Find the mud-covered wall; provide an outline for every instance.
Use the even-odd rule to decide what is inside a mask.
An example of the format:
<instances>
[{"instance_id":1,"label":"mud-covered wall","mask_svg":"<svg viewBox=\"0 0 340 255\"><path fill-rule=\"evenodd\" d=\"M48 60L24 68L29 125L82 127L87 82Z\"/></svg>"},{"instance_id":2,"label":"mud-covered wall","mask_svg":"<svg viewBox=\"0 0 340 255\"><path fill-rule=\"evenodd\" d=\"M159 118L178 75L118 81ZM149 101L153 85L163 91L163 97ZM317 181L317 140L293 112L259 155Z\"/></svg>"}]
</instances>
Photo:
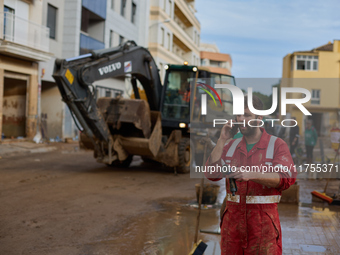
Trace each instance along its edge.
<instances>
[{"instance_id":1,"label":"mud-covered wall","mask_svg":"<svg viewBox=\"0 0 340 255\"><path fill-rule=\"evenodd\" d=\"M12 58L7 56L1 55L0 59L0 100L1 104L0 111L0 117L3 118L3 114L4 109L3 105L4 101L3 102L4 98L1 94L5 92L6 85L5 84L5 77L9 79L21 80L26 79L26 104L25 115L26 119L24 136L28 138L33 138L36 133L37 123L38 85L38 67L37 63L30 61L21 60L16 58ZM2 119L0 123L2 133L4 132L2 127L3 119ZM16 98L18 103L23 100ZM13 98L7 98L13 101ZM22 94L16 94L22 96Z\"/></svg>"},{"instance_id":2,"label":"mud-covered wall","mask_svg":"<svg viewBox=\"0 0 340 255\"><path fill-rule=\"evenodd\" d=\"M0 142L2 138L2 120L3 104L3 95L4 79L4 70L2 69L0 69ZM1 0L0 0L0 4L1 2Z\"/></svg>"},{"instance_id":3,"label":"mud-covered wall","mask_svg":"<svg viewBox=\"0 0 340 255\"><path fill-rule=\"evenodd\" d=\"M56 84L54 83L43 81L42 83L41 106L41 110L42 130L44 138L56 138L57 136L62 139L63 110L63 102L61 101L61 97L60 93Z\"/></svg>"},{"instance_id":4,"label":"mud-covered wall","mask_svg":"<svg viewBox=\"0 0 340 255\"><path fill-rule=\"evenodd\" d=\"M27 117L26 126L26 133L27 137L32 138L36 135L37 130L38 108L38 75L30 75L29 81L28 96L28 109L27 113L28 113ZM36 63L32 63L32 67L33 66L35 70L38 70L38 66Z\"/></svg>"},{"instance_id":5,"label":"mud-covered wall","mask_svg":"<svg viewBox=\"0 0 340 255\"><path fill-rule=\"evenodd\" d=\"M15 79L8 78L4 78L3 103L3 108L2 131L7 138L25 137L26 121L26 107L27 81Z\"/></svg>"}]
</instances>

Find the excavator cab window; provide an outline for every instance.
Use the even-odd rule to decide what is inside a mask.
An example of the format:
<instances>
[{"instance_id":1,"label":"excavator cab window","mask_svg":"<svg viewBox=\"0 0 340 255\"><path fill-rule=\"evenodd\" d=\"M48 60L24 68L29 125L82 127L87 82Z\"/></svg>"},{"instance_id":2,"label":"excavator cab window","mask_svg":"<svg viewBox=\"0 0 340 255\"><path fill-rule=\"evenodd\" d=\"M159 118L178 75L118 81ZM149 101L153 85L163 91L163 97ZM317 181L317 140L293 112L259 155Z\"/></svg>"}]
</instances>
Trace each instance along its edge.
<instances>
[{"instance_id":1,"label":"excavator cab window","mask_svg":"<svg viewBox=\"0 0 340 255\"><path fill-rule=\"evenodd\" d=\"M162 118L170 120L175 120L188 122L190 118L190 80L195 77L195 73L191 71L185 70L169 70L167 76L166 75L165 91L162 110Z\"/></svg>"},{"instance_id":2,"label":"excavator cab window","mask_svg":"<svg viewBox=\"0 0 340 255\"><path fill-rule=\"evenodd\" d=\"M201 115L201 102L202 94L206 94L205 90L199 89L203 86L196 86L196 97L193 111L192 122L208 123L212 123L213 119L224 119L228 116L232 116L232 96L231 91L227 89L215 88L215 84L228 84L235 85L235 80L233 76L209 72L210 71L200 70L196 84L204 85L205 84L215 89L220 98L215 97L214 95L215 101L211 97L207 97L207 107L209 110L209 115ZM221 104L215 102L216 101L218 102L221 98ZM205 87L205 89L210 90L209 88Z\"/></svg>"}]
</instances>

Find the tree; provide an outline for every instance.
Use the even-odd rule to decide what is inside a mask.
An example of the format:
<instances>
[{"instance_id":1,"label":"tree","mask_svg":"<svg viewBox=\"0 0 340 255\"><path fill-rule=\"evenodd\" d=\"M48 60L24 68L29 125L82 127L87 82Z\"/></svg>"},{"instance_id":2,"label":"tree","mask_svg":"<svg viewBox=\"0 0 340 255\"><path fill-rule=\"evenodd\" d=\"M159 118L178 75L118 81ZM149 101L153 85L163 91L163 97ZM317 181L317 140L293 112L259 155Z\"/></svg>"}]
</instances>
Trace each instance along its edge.
<instances>
[{"instance_id":1,"label":"tree","mask_svg":"<svg viewBox=\"0 0 340 255\"><path fill-rule=\"evenodd\" d=\"M264 106L263 107L264 110L270 109L272 105L272 95L268 96L263 94L259 92L253 92L253 96L254 95L260 98L263 103Z\"/></svg>"}]
</instances>

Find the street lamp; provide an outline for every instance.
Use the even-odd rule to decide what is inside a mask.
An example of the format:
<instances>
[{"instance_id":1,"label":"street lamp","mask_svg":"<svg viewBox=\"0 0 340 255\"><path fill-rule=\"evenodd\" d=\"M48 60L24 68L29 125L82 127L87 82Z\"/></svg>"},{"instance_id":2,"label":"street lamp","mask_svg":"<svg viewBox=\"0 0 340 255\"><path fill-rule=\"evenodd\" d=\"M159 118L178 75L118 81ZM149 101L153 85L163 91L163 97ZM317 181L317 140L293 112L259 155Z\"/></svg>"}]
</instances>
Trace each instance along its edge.
<instances>
[{"instance_id":1,"label":"street lamp","mask_svg":"<svg viewBox=\"0 0 340 255\"><path fill-rule=\"evenodd\" d=\"M149 28L150 28L155 25L157 25L162 23L165 24L163 23L168 23L172 20L171 19L167 19L163 21L160 21L156 22L149 26Z\"/></svg>"}]
</instances>

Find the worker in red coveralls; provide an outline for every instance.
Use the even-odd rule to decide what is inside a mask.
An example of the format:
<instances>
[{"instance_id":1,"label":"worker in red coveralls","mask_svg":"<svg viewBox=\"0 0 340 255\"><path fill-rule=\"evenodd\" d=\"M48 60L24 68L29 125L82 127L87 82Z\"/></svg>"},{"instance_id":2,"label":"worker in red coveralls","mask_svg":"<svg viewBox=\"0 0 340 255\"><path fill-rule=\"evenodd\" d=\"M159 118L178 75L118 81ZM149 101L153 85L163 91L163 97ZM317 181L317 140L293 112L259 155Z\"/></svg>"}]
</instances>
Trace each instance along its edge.
<instances>
[{"instance_id":1,"label":"worker in red coveralls","mask_svg":"<svg viewBox=\"0 0 340 255\"><path fill-rule=\"evenodd\" d=\"M216 166L229 166L232 171L226 177L236 179L237 191L234 197L230 190L229 180L226 178L226 207L223 214L221 224L221 254L260 254L282 254L282 235L277 206L280 200L282 191L289 188L295 182L296 173L288 146L282 139L270 135L261 127L250 127L253 126L261 126L262 116L254 115L248 108L246 96L244 106L244 115L237 115L236 120L239 124L238 126L244 137L232 140L226 145L227 140L232 138L231 130L233 125L229 122L223 126L220 137L205 166L219 168ZM222 172L205 172L206 178L216 182L227 175ZM253 96L253 105L256 110L263 110L263 104L258 97ZM252 171L245 172L245 168L249 170L251 166L255 166ZM248 125L248 120L254 120L249 123L252 126Z\"/></svg>"}]
</instances>

